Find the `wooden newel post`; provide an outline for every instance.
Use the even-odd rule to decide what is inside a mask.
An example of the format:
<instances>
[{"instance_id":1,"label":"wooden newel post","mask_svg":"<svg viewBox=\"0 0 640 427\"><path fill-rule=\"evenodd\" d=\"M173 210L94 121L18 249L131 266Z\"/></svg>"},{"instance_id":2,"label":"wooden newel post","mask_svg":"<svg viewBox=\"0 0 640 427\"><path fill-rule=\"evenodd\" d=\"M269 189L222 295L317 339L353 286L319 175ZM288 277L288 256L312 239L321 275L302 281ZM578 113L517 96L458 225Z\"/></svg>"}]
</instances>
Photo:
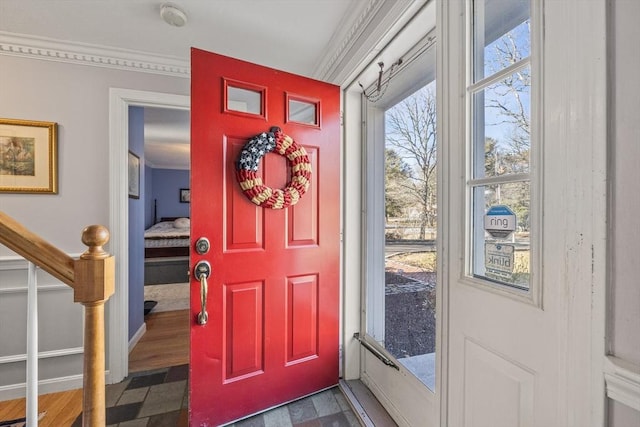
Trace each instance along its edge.
<instances>
[{"instance_id":1,"label":"wooden newel post","mask_svg":"<svg viewBox=\"0 0 640 427\"><path fill-rule=\"evenodd\" d=\"M83 388L83 427L104 427L106 419L105 400L105 347L104 304L114 292L115 265L114 258L104 251L103 246L109 241L109 231L105 227L98 225L94 225L84 228L82 235L82 242L89 247L74 264L75 274L74 301L80 302L85 308L84 353Z\"/></svg>"}]
</instances>

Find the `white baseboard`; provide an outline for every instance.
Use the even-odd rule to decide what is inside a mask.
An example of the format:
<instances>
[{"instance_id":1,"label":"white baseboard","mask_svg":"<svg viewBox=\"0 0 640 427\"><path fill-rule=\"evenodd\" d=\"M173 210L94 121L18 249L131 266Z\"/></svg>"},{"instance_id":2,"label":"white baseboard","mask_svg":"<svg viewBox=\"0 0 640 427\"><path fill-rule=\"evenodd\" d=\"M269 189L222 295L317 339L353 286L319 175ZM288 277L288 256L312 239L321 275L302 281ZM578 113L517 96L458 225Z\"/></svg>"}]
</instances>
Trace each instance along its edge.
<instances>
[{"instance_id":1,"label":"white baseboard","mask_svg":"<svg viewBox=\"0 0 640 427\"><path fill-rule=\"evenodd\" d=\"M81 374L44 380L40 380L38 383L38 394L40 395L57 392L79 389L83 388L83 375ZM26 383L19 383L0 387L0 401L13 400L13 399L24 398L26 395Z\"/></svg>"},{"instance_id":2,"label":"white baseboard","mask_svg":"<svg viewBox=\"0 0 640 427\"><path fill-rule=\"evenodd\" d=\"M38 383L38 395L81 389L83 388L83 375L81 374L44 380L40 380ZM0 402L14 399L25 398L26 394L26 383L19 383L4 386L0 386ZM109 379L109 369L105 373L105 377Z\"/></svg>"},{"instance_id":3,"label":"white baseboard","mask_svg":"<svg viewBox=\"0 0 640 427\"><path fill-rule=\"evenodd\" d=\"M128 345L128 349L129 353L130 353L142 337L146 332L146 324L144 321L138 330L130 340Z\"/></svg>"}]
</instances>

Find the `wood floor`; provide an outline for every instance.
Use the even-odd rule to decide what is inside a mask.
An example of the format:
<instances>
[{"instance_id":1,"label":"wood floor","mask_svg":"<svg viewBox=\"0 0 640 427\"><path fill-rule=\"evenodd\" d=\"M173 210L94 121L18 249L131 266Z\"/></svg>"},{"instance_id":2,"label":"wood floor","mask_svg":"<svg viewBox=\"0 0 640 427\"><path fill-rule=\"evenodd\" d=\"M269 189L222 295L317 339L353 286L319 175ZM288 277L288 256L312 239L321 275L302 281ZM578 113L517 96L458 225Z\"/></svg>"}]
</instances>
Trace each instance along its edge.
<instances>
[{"instance_id":1,"label":"wood floor","mask_svg":"<svg viewBox=\"0 0 640 427\"><path fill-rule=\"evenodd\" d=\"M129 372L138 372L185 364L189 363L189 310L152 313L145 317L147 331L129 355ZM46 411L46 416L39 422L39 427L65 427L70 426L80 413L82 409L82 389L70 391L40 395L38 400L39 412ZM24 398L0 402L0 421L17 419L25 416L26 410L26 403Z\"/></svg>"},{"instance_id":2,"label":"wood floor","mask_svg":"<svg viewBox=\"0 0 640 427\"><path fill-rule=\"evenodd\" d=\"M46 411L46 414L39 423L39 427L56 427L71 426L74 421L81 412L82 408L82 389L63 392L40 395L38 399L39 413ZM0 421L12 420L25 417L26 411L26 403L24 398L0 402Z\"/></svg>"},{"instance_id":3,"label":"wood floor","mask_svg":"<svg viewBox=\"0 0 640 427\"><path fill-rule=\"evenodd\" d=\"M149 314L145 319L147 330L141 339L134 348L129 355L129 372L137 372L185 364L189 364L189 310L182 310L153 313Z\"/></svg>"}]
</instances>

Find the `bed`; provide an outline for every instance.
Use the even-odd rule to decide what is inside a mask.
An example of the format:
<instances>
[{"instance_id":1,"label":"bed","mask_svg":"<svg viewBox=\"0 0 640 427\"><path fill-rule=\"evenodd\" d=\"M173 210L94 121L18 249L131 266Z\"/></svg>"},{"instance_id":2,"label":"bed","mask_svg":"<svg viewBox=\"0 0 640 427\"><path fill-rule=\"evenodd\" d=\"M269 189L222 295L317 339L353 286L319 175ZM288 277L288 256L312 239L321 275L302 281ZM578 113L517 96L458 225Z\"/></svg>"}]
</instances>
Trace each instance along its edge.
<instances>
[{"instance_id":1,"label":"bed","mask_svg":"<svg viewBox=\"0 0 640 427\"><path fill-rule=\"evenodd\" d=\"M145 250L145 266L144 281L145 285L180 283L188 282L189 260L189 241L190 223L189 218L164 217L144 232Z\"/></svg>"},{"instance_id":2,"label":"bed","mask_svg":"<svg viewBox=\"0 0 640 427\"><path fill-rule=\"evenodd\" d=\"M189 218L185 218L165 217L144 232L145 252L145 258L174 257L189 256L189 239L190 223Z\"/></svg>"}]
</instances>

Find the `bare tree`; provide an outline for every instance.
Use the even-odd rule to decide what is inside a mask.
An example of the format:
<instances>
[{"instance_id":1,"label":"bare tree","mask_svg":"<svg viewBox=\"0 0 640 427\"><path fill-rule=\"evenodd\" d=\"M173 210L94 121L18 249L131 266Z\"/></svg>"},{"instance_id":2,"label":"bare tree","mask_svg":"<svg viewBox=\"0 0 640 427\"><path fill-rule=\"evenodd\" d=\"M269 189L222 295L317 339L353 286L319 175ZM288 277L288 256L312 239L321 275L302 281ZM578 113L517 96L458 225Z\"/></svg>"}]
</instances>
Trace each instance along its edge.
<instances>
[{"instance_id":1,"label":"bare tree","mask_svg":"<svg viewBox=\"0 0 640 427\"><path fill-rule=\"evenodd\" d=\"M528 172L530 144L530 99L531 77L530 69L528 65L518 69L495 84L488 88L487 108L493 110L497 119L494 123L488 123L488 125L503 126L510 129L510 133L504 140L498 153L502 155L501 164L508 173L519 173ZM528 20L515 29L505 34L492 44L492 49L487 57L488 67L491 73L504 69L521 61L524 57L529 55L530 47L530 21Z\"/></svg>"},{"instance_id":2,"label":"bare tree","mask_svg":"<svg viewBox=\"0 0 640 427\"><path fill-rule=\"evenodd\" d=\"M485 150L490 149L494 164L492 168L499 174L529 173L531 137L530 99L531 79L530 66L525 63L486 90L486 107L494 112L495 122L486 124L502 127L506 131L499 140L488 138L485 142ZM527 20L495 41L486 57L488 70L493 73L518 63L530 54L530 21ZM500 185L496 188L497 202L509 205L517 214L522 228L529 229L530 190L528 181Z\"/></svg>"},{"instance_id":3,"label":"bare tree","mask_svg":"<svg viewBox=\"0 0 640 427\"><path fill-rule=\"evenodd\" d=\"M391 218L401 216L410 203L405 196L406 189L409 185L408 181L410 181L411 169L407 163L399 156L397 152L392 149L387 148L385 151L385 217L387 221Z\"/></svg>"},{"instance_id":4,"label":"bare tree","mask_svg":"<svg viewBox=\"0 0 640 427\"><path fill-rule=\"evenodd\" d=\"M403 183L406 196L419 210L420 226L419 239L425 239L427 225L434 225L436 220L436 168L437 164L436 149L436 101L431 85L427 85L386 112L386 141L387 147L391 147L411 167L410 178Z\"/></svg>"}]
</instances>

